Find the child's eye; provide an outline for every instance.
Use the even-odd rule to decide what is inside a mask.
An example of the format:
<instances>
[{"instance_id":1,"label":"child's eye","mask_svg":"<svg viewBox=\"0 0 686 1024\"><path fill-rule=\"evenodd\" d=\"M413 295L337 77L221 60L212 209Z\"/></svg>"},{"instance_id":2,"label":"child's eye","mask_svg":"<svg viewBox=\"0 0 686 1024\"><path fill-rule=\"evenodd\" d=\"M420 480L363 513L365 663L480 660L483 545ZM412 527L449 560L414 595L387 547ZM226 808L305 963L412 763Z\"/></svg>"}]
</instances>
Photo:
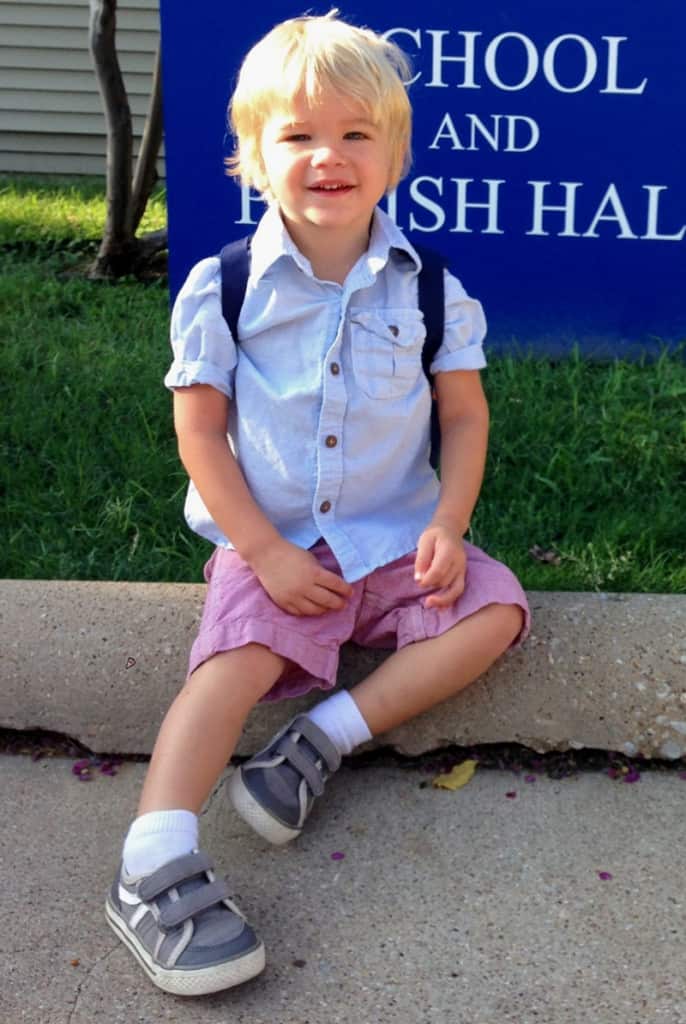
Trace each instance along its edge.
<instances>
[{"instance_id":1,"label":"child's eye","mask_svg":"<svg viewBox=\"0 0 686 1024\"><path fill-rule=\"evenodd\" d=\"M283 137L285 142L299 142L306 141L311 137L305 133L293 133Z\"/></svg>"},{"instance_id":2,"label":"child's eye","mask_svg":"<svg viewBox=\"0 0 686 1024\"><path fill-rule=\"evenodd\" d=\"M353 131L346 133L345 139L362 140L367 139L368 135L364 132L360 131Z\"/></svg>"}]
</instances>

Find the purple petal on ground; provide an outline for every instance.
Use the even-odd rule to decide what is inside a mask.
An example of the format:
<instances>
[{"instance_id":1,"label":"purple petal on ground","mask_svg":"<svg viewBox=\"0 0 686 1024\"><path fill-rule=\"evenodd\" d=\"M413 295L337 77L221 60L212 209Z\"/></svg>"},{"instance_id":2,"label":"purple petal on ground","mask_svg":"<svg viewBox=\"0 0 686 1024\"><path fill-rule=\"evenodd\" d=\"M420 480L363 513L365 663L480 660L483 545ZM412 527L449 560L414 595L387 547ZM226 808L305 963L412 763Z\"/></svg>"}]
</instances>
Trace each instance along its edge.
<instances>
[{"instance_id":1,"label":"purple petal on ground","mask_svg":"<svg viewBox=\"0 0 686 1024\"><path fill-rule=\"evenodd\" d=\"M338 861L344 859L345 855L343 852L338 851L331 853L331 859L334 860Z\"/></svg>"},{"instance_id":2,"label":"purple petal on ground","mask_svg":"<svg viewBox=\"0 0 686 1024\"><path fill-rule=\"evenodd\" d=\"M598 877L602 880L613 880L613 875L606 871L598 871Z\"/></svg>"},{"instance_id":3,"label":"purple petal on ground","mask_svg":"<svg viewBox=\"0 0 686 1024\"><path fill-rule=\"evenodd\" d=\"M76 761L73 765L72 770L74 774L78 774L85 769L89 769L91 765L91 760L87 758Z\"/></svg>"},{"instance_id":4,"label":"purple petal on ground","mask_svg":"<svg viewBox=\"0 0 686 1024\"><path fill-rule=\"evenodd\" d=\"M512 799L516 798L516 791L510 791L505 794L508 799Z\"/></svg>"},{"instance_id":5,"label":"purple petal on ground","mask_svg":"<svg viewBox=\"0 0 686 1024\"><path fill-rule=\"evenodd\" d=\"M620 771L613 767L609 767L607 771L608 776L615 781L621 775Z\"/></svg>"},{"instance_id":6,"label":"purple petal on ground","mask_svg":"<svg viewBox=\"0 0 686 1024\"><path fill-rule=\"evenodd\" d=\"M524 777L524 782L529 783L535 783L537 780L535 775L528 775Z\"/></svg>"},{"instance_id":7,"label":"purple petal on ground","mask_svg":"<svg viewBox=\"0 0 686 1024\"><path fill-rule=\"evenodd\" d=\"M686 771L679 773L679 778L683 780L686 780Z\"/></svg>"},{"instance_id":8,"label":"purple petal on ground","mask_svg":"<svg viewBox=\"0 0 686 1024\"><path fill-rule=\"evenodd\" d=\"M626 775L624 776L623 781L625 783L634 783L640 781L641 775L637 769L632 767Z\"/></svg>"}]
</instances>

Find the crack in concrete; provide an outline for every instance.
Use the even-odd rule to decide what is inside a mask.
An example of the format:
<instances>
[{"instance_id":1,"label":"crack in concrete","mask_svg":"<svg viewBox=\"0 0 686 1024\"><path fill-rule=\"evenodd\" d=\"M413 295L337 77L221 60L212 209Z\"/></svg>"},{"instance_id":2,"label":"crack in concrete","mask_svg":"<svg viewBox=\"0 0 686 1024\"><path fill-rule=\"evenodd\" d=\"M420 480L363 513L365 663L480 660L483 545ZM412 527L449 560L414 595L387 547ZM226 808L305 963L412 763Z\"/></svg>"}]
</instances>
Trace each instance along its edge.
<instances>
[{"instance_id":1,"label":"crack in concrete","mask_svg":"<svg viewBox=\"0 0 686 1024\"><path fill-rule=\"evenodd\" d=\"M100 964L114 953L121 948L119 942L110 949L96 959L87 971L84 977L78 983L76 990L73 1005L69 1011L66 1024L71 1024L84 988L93 972Z\"/></svg>"}]
</instances>

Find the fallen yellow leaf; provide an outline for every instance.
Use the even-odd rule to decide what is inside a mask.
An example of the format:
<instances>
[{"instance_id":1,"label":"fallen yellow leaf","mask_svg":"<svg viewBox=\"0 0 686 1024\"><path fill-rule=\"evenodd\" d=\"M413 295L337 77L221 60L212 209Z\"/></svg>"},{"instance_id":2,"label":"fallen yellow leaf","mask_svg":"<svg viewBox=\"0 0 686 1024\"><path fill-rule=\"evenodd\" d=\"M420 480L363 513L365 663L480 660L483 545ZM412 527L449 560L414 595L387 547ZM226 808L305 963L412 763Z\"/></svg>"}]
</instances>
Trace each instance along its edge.
<instances>
[{"instance_id":1,"label":"fallen yellow leaf","mask_svg":"<svg viewBox=\"0 0 686 1024\"><path fill-rule=\"evenodd\" d=\"M432 781L432 785L437 788L442 788L450 790L456 790L463 787L470 781L476 770L478 762L473 760L466 760L453 768L449 773L437 776Z\"/></svg>"}]
</instances>

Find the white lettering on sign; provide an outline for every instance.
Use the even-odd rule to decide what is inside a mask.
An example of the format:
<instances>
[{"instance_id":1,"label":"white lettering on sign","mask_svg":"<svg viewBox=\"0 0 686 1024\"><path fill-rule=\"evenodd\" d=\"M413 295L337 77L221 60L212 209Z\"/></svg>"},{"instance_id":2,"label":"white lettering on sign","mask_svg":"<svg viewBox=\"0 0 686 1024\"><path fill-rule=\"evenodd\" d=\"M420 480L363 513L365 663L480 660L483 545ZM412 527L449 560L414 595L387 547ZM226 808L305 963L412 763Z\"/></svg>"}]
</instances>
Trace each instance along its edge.
<instances>
[{"instance_id":1,"label":"white lettering on sign","mask_svg":"<svg viewBox=\"0 0 686 1024\"><path fill-rule=\"evenodd\" d=\"M242 225L254 225L264 211L264 201L258 196L253 193L249 187L241 185L241 216L235 223ZM259 203L260 209L258 218L254 219L252 213L252 204Z\"/></svg>"},{"instance_id":2,"label":"white lettering on sign","mask_svg":"<svg viewBox=\"0 0 686 1024\"><path fill-rule=\"evenodd\" d=\"M665 241L682 241L686 236L686 223L676 231L666 232L660 222L660 202L670 190L666 185L641 185L642 194L633 192L631 196L633 227L624 201L615 183L610 183L594 205L590 219L587 211L582 225L578 208L579 189L587 192L592 187L581 182L556 182L531 180L526 183L531 189L531 229L524 232L527 236L595 239L613 234L618 239ZM407 218L409 230L432 234L450 224L447 230L452 233L506 234L507 182L501 179L448 178L427 176L418 176L410 181L407 196L410 202ZM387 213L402 228L406 206L404 183L387 197ZM646 230L639 234L639 222ZM644 203L643 208L638 207L639 198Z\"/></svg>"},{"instance_id":3,"label":"white lettering on sign","mask_svg":"<svg viewBox=\"0 0 686 1024\"><path fill-rule=\"evenodd\" d=\"M565 197L563 205L547 204L543 202L545 188L552 183L548 181L529 181L528 184L534 187L533 218L533 226L531 230L525 233L529 235L548 235L550 232L543 230L543 214L547 212L552 213L564 213L564 229L558 233L558 237L578 237L579 233L574 228L575 214L576 190L582 186L582 182L560 182L559 185L565 189Z\"/></svg>"},{"instance_id":4,"label":"white lettering on sign","mask_svg":"<svg viewBox=\"0 0 686 1024\"><path fill-rule=\"evenodd\" d=\"M442 205L426 196L422 190L422 186L427 185L434 186L439 195L443 196L443 179L426 176L422 176L412 180L410 187L410 198L416 202L418 206L430 212L434 217L433 223L426 223L416 220L412 211L410 215L409 222L410 229L425 232L434 232L440 230L445 222L445 215ZM397 206L394 205L394 212L397 218Z\"/></svg>"},{"instance_id":5,"label":"white lettering on sign","mask_svg":"<svg viewBox=\"0 0 686 1024\"><path fill-rule=\"evenodd\" d=\"M540 137L540 131L537 124L532 118L521 115L509 115L495 114L489 115L492 124L490 129L478 115L470 113L462 115L468 123L463 135L463 139L468 132L468 144L463 143L450 113L446 112L428 149L445 149L475 151L481 148L477 137L481 138L495 151L501 150L505 152L527 152L535 147ZM449 142L450 146L440 146L443 141ZM519 137L516 137L520 127Z\"/></svg>"},{"instance_id":6,"label":"white lettering on sign","mask_svg":"<svg viewBox=\"0 0 686 1024\"><path fill-rule=\"evenodd\" d=\"M625 211L615 185L610 184L598 207L590 226L582 237L599 237L596 227L601 221L616 222L619 226L620 230L616 238L637 238L638 236L632 231ZM604 212L609 208L611 212Z\"/></svg>"},{"instance_id":7,"label":"white lettering on sign","mask_svg":"<svg viewBox=\"0 0 686 1024\"><path fill-rule=\"evenodd\" d=\"M457 186L456 205L456 220L455 227L449 230L453 232L470 232L474 229L467 226L466 218L468 209L484 209L488 211L488 217L486 227L479 233L486 234L501 234L505 232L498 228L499 190L504 181L500 180L485 179L482 183L488 185L488 197L486 202L467 201L467 187L473 183L473 179L451 178L450 180Z\"/></svg>"},{"instance_id":8,"label":"white lettering on sign","mask_svg":"<svg viewBox=\"0 0 686 1024\"><path fill-rule=\"evenodd\" d=\"M604 94L641 95L647 84L647 76L636 85L620 84L620 45L629 41L627 36L602 36L597 43L579 34L568 33L557 36L549 42L541 54L535 42L525 34L517 32L500 33L484 46L483 33L479 31L410 28L397 26L385 31L384 36L397 41L402 48L407 38L411 39L423 60L428 55L431 78L426 79L427 69L417 71L407 84L420 82L427 88L481 89L483 77L498 89L508 92L520 91L529 87L540 73L548 84L557 92L576 93L589 88L601 72L603 82L598 91ZM568 53L576 51L578 55L575 61L577 80L570 83L562 81L558 67L558 53L564 48ZM504 55L510 52L524 59L524 68L518 81L507 81L504 76Z\"/></svg>"},{"instance_id":9,"label":"white lettering on sign","mask_svg":"<svg viewBox=\"0 0 686 1024\"><path fill-rule=\"evenodd\" d=\"M649 240L672 241L682 241L686 235L686 224L678 232L671 234L659 234L658 229L659 203L659 194L667 189L667 186L649 185L644 185L643 188L649 192L649 201L647 215L646 233L641 238Z\"/></svg>"},{"instance_id":10,"label":"white lettering on sign","mask_svg":"<svg viewBox=\"0 0 686 1024\"><path fill-rule=\"evenodd\" d=\"M573 93L582 91L588 87L595 77L598 66L598 58L595 50L591 43L582 36L570 34L560 36L553 40L545 50L543 60L543 71L545 79L557 90L561 92ZM573 41L578 43L583 51L583 73L580 82L573 86L564 86L558 79L555 63L555 58L560 45L569 41Z\"/></svg>"},{"instance_id":11,"label":"white lettering on sign","mask_svg":"<svg viewBox=\"0 0 686 1024\"><path fill-rule=\"evenodd\" d=\"M488 44L484 57L484 67L488 80L498 88L505 91L519 91L529 86L536 76L538 70L539 60L536 48L531 39L520 33L510 32L499 35ZM498 71L498 53L503 42L510 40L521 43L526 61L526 68L520 82L509 84L502 79Z\"/></svg>"},{"instance_id":12,"label":"white lettering on sign","mask_svg":"<svg viewBox=\"0 0 686 1024\"><path fill-rule=\"evenodd\" d=\"M467 200L468 186L474 184L473 179L451 178L450 182L456 186L455 201L455 226L448 229L452 233L471 233L474 229L466 224L468 210L487 210L486 226L479 233L488 234L504 234L498 225L499 193L500 186L504 184L503 180L486 179L481 183L489 187L486 201ZM421 176L413 180L410 185L410 197L420 207L433 215L433 222L415 219L414 213L410 211L409 229L424 232L436 232L444 226L446 218L443 206L435 200L426 195L425 186L431 186L439 196L443 197L443 179L426 176Z\"/></svg>"}]
</instances>

